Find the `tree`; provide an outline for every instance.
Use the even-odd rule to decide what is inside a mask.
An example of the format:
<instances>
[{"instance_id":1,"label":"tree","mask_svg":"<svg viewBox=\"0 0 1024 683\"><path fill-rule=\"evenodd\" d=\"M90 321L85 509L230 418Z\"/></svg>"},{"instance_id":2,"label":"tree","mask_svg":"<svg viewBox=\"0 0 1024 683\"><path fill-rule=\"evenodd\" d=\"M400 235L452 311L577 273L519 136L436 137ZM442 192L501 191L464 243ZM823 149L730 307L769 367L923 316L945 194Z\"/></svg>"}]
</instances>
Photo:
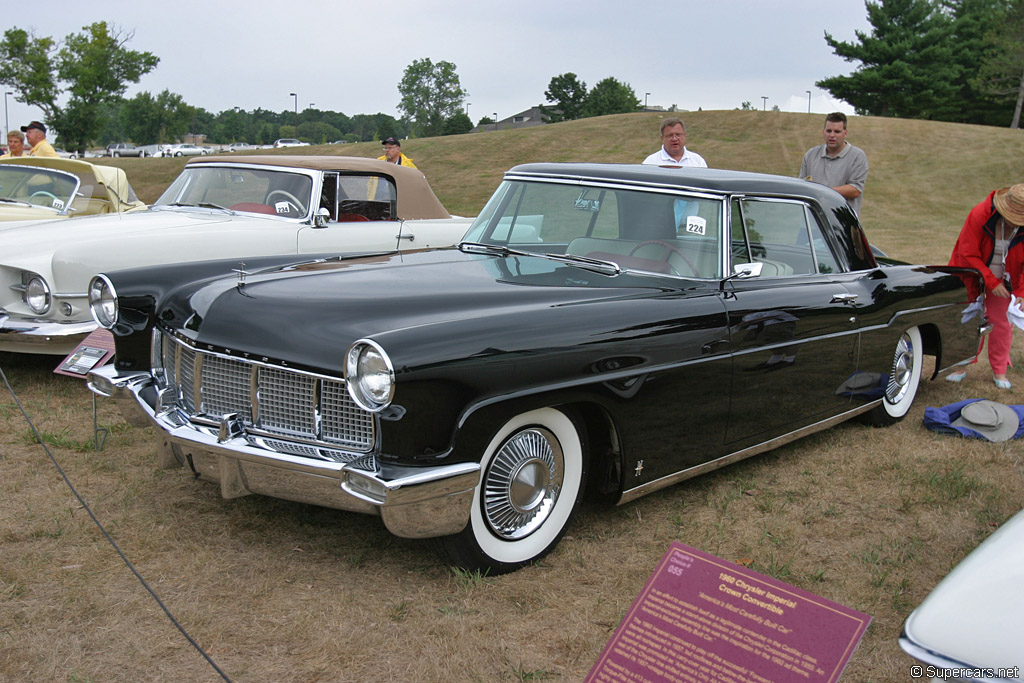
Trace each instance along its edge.
<instances>
[{"instance_id":1,"label":"tree","mask_svg":"<svg viewBox=\"0 0 1024 683\"><path fill-rule=\"evenodd\" d=\"M473 126L472 122L468 115L462 111L449 118L445 123L443 135L456 135L468 133L472 130Z\"/></svg>"},{"instance_id":2,"label":"tree","mask_svg":"<svg viewBox=\"0 0 1024 683\"><path fill-rule=\"evenodd\" d=\"M552 78L544 94L547 101L555 103L554 107L541 106L544 121L549 123L580 118L583 114L583 106L587 96L587 90L586 83L578 79L576 73L568 72Z\"/></svg>"},{"instance_id":3,"label":"tree","mask_svg":"<svg viewBox=\"0 0 1024 683\"><path fill-rule=\"evenodd\" d=\"M478 122L477 126L482 126L488 124L494 124L495 120L489 116L482 116Z\"/></svg>"},{"instance_id":4,"label":"tree","mask_svg":"<svg viewBox=\"0 0 1024 683\"><path fill-rule=\"evenodd\" d=\"M632 88L627 84L623 83L612 77L608 77L597 83L588 94L583 106L583 115L588 117L631 112L637 111L641 105Z\"/></svg>"},{"instance_id":5,"label":"tree","mask_svg":"<svg viewBox=\"0 0 1024 683\"><path fill-rule=\"evenodd\" d=\"M461 86L454 63L441 60L435 64L428 58L418 60L414 60L406 69L398 86L401 97L398 107L413 124L414 132L420 136L435 136L443 133L445 122L463 109L463 102L468 93Z\"/></svg>"},{"instance_id":6,"label":"tree","mask_svg":"<svg viewBox=\"0 0 1024 683\"><path fill-rule=\"evenodd\" d=\"M817 86L830 92L834 97L847 101L861 114L910 118L930 118L929 114L942 102L947 101L954 95L955 89L952 85L956 71L952 64L952 51L947 40L952 31L951 22L928 0L881 0L865 3L872 28L870 35L856 30L857 43L836 41L827 31L824 39L837 55L850 62L858 61L862 64L850 76L836 76L817 82Z\"/></svg>"},{"instance_id":7,"label":"tree","mask_svg":"<svg viewBox=\"0 0 1024 683\"><path fill-rule=\"evenodd\" d=\"M0 83L12 87L16 92L15 99L19 102L40 108L47 122L57 133L66 148L83 152L88 142L96 136L101 126L100 105L118 101L130 83L135 83L158 64L159 59L151 53L131 51L123 47L135 34L108 28L107 22L97 22L83 28L82 33L68 35L61 47L49 37L38 37L22 29L13 28L6 31L0 45ZM58 98L67 93L66 105L58 105Z\"/></svg>"},{"instance_id":8,"label":"tree","mask_svg":"<svg viewBox=\"0 0 1024 683\"><path fill-rule=\"evenodd\" d=\"M124 102L120 109L119 118L120 124L130 140L141 145L171 142L182 137L188 131L189 125L194 115L194 108L185 103L182 96L165 89L155 98L148 92L143 92ZM237 119L234 128L238 130Z\"/></svg>"},{"instance_id":9,"label":"tree","mask_svg":"<svg viewBox=\"0 0 1024 683\"><path fill-rule=\"evenodd\" d=\"M847 101L861 114L992 124L1006 115L995 98L978 87L975 76L995 48L989 36L1003 13L1007 0L879 0L866 2L871 34L856 31L857 42L838 42L827 31L824 38L838 56L861 63L852 75L827 78L816 84L838 98Z\"/></svg>"},{"instance_id":10,"label":"tree","mask_svg":"<svg viewBox=\"0 0 1024 683\"><path fill-rule=\"evenodd\" d=\"M1012 0L1002 19L988 36L995 49L982 65L973 83L976 87L997 97L1016 102L1010 124L1010 128L1019 128L1024 98L1024 0Z\"/></svg>"}]
</instances>

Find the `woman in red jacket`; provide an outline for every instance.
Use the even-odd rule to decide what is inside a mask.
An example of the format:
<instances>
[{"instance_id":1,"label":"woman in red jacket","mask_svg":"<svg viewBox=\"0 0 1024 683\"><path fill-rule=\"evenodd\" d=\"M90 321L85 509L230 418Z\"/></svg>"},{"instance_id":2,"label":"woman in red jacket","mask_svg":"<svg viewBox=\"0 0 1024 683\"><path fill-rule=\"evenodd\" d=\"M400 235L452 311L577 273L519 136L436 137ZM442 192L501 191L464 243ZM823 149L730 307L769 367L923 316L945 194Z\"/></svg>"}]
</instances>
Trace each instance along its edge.
<instances>
[{"instance_id":1,"label":"woman in red jacket","mask_svg":"<svg viewBox=\"0 0 1024 683\"><path fill-rule=\"evenodd\" d=\"M1010 187L996 190L970 211L954 248L949 265L973 268L981 272L984 280L984 303L986 315L993 326L988 339L988 354L996 386L1007 390L1012 386L1006 376L1012 339L1012 327L1007 317L1007 309L1013 300L1012 291L1024 297L1024 195L1024 184L1017 184ZM966 370L946 376L950 381L961 381L966 374ZM968 289L973 301L981 293L974 285Z\"/></svg>"}]
</instances>

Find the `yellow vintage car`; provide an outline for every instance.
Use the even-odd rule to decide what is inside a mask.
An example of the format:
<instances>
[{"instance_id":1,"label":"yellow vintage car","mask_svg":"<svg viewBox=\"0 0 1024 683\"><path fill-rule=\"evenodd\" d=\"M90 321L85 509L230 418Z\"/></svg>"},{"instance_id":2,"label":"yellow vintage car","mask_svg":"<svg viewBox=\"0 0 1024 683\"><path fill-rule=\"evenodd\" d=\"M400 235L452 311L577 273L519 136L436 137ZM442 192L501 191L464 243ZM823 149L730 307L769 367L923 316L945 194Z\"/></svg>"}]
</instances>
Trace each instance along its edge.
<instances>
[{"instance_id":1,"label":"yellow vintage car","mask_svg":"<svg viewBox=\"0 0 1024 683\"><path fill-rule=\"evenodd\" d=\"M90 215L114 213L144 208L145 204L138 199L122 169L96 165L81 160L58 158L19 157L0 159L0 230L15 226L15 222L66 218Z\"/></svg>"}]
</instances>

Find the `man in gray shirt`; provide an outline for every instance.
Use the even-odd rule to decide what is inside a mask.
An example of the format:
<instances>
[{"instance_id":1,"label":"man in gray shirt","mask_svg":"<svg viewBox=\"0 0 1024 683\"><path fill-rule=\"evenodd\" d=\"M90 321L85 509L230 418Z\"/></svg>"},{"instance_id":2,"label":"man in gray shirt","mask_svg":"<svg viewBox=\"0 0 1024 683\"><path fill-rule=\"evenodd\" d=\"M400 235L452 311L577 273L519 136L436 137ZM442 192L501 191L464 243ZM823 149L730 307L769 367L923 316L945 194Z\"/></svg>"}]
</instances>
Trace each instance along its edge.
<instances>
[{"instance_id":1,"label":"man in gray shirt","mask_svg":"<svg viewBox=\"0 0 1024 683\"><path fill-rule=\"evenodd\" d=\"M801 178L832 187L844 197L851 208L859 216L861 201L869 171L868 162L863 150L846 142L847 134L847 116L840 111L826 115L824 131L825 144L811 148L804 156L799 174Z\"/></svg>"}]
</instances>

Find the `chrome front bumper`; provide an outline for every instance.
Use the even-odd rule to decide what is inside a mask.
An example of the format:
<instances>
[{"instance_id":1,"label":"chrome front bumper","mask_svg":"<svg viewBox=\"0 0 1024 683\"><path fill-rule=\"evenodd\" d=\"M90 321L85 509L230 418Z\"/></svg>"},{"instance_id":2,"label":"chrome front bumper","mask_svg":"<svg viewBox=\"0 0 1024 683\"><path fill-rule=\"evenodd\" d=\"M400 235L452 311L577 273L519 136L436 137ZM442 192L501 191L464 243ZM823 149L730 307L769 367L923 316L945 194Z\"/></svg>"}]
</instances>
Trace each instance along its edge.
<instances>
[{"instance_id":1,"label":"chrome front bumper","mask_svg":"<svg viewBox=\"0 0 1024 683\"><path fill-rule=\"evenodd\" d=\"M479 463L467 463L430 467L381 466L373 472L349 464L281 453L254 446L232 429L226 418L219 430L192 423L176 409L158 410L156 385L148 373L120 374L109 364L89 373L88 386L95 394L115 399L129 423L135 426L155 426L163 433L158 449L158 466L168 468L189 465L199 478L220 484L222 496L228 498L257 494L350 511L379 515L392 534L408 538L424 538L449 535L460 531L468 524L473 495L480 478Z\"/></svg>"},{"instance_id":2,"label":"chrome front bumper","mask_svg":"<svg viewBox=\"0 0 1024 683\"><path fill-rule=\"evenodd\" d=\"M8 314L0 313L0 351L46 354L66 355L75 349L97 326L94 321L62 323L50 320L13 317Z\"/></svg>"}]
</instances>

